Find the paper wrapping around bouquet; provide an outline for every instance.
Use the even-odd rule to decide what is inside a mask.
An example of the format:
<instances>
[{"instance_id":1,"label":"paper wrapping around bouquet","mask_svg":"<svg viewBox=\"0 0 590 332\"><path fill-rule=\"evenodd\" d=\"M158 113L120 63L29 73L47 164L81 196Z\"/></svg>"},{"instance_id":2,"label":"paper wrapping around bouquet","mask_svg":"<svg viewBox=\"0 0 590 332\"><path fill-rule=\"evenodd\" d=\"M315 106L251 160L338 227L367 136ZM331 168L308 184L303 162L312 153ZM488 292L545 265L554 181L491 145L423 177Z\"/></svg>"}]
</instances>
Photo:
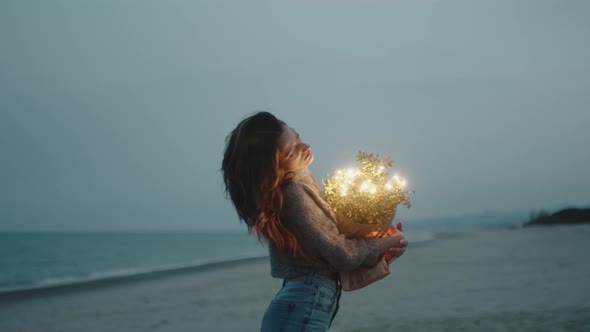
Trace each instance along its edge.
<instances>
[{"instance_id":1,"label":"paper wrapping around bouquet","mask_svg":"<svg viewBox=\"0 0 590 332\"><path fill-rule=\"evenodd\" d=\"M392 224L396 214L396 209L390 215L388 219L380 222L369 224L361 224L353 221L347 217L341 214L336 214L337 226L340 233L345 235L348 238L358 238L377 237L381 237L387 230Z\"/></svg>"},{"instance_id":2,"label":"paper wrapping around bouquet","mask_svg":"<svg viewBox=\"0 0 590 332\"><path fill-rule=\"evenodd\" d=\"M361 267L351 271L346 271L340 272L340 279L343 291L353 291L367 286L389 275L389 266L383 256L376 265L372 267ZM340 215L337 216L339 232L349 238L370 237L381 236L393 222L395 215L395 210L390 218L382 223L372 224L360 224L356 223L344 216Z\"/></svg>"},{"instance_id":3,"label":"paper wrapping around bouquet","mask_svg":"<svg viewBox=\"0 0 590 332\"><path fill-rule=\"evenodd\" d=\"M367 268L363 267L356 269L352 271L348 271L340 272L340 280L342 287L343 291L353 291L367 286L389 275L389 266L383 257L375 266Z\"/></svg>"}]
</instances>

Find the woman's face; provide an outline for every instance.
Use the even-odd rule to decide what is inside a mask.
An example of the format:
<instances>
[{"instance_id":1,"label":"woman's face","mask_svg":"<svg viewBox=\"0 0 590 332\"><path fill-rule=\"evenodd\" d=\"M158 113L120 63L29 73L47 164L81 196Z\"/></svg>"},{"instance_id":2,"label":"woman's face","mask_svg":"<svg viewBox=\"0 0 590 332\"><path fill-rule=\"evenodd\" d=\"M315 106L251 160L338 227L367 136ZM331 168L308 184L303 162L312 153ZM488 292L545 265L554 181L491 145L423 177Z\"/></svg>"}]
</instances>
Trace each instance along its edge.
<instances>
[{"instance_id":1,"label":"woman's face","mask_svg":"<svg viewBox=\"0 0 590 332\"><path fill-rule=\"evenodd\" d=\"M280 155L280 168L286 172L296 171L306 167L312 163L314 157L311 151L310 145L303 143L300 138L298 133L292 128L286 125L283 125L283 130L281 135L279 138L278 146Z\"/></svg>"}]
</instances>

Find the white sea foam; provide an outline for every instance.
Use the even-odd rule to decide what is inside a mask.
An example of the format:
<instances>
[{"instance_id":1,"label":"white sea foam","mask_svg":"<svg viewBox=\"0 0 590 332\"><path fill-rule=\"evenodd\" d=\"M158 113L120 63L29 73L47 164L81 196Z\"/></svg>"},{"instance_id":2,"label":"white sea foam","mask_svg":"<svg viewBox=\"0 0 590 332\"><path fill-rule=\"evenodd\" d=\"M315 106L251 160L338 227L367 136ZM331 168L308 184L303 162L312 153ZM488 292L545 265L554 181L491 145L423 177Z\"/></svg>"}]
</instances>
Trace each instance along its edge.
<instances>
[{"instance_id":1,"label":"white sea foam","mask_svg":"<svg viewBox=\"0 0 590 332\"><path fill-rule=\"evenodd\" d=\"M140 275L195 268L245 259L268 256L266 248L257 244L254 238L244 233L230 233L190 234L75 234L2 236L8 254L0 259L0 293L22 290L56 287L111 279L132 277ZM435 239L436 234L428 230L418 230L412 228L403 231L410 244L425 243ZM25 243L31 247L26 254L17 250Z\"/></svg>"},{"instance_id":2,"label":"white sea foam","mask_svg":"<svg viewBox=\"0 0 590 332\"><path fill-rule=\"evenodd\" d=\"M432 241L436 238L436 233L431 231L418 231L411 230L407 231L404 231L404 235L408 241L408 242L413 243L420 243Z\"/></svg>"},{"instance_id":3,"label":"white sea foam","mask_svg":"<svg viewBox=\"0 0 590 332\"><path fill-rule=\"evenodd\" d=\"M84 276L74 276L52 277L44 278L31 285L20 287L0 287L0 293L27 290L31 290L71 285L118 278L125 278L164 272L172 272L180 270L202 267L205 268L209 265L213 265L225 263L237 262L250 259L261 258L268 256L267 254L256 254L254 255L237 255L229 259L220 259L198 260L184 263L172 264L168 264L150 267L140 268L134 268L114 269L92 272Z\"/></svg>"}]
</instances>

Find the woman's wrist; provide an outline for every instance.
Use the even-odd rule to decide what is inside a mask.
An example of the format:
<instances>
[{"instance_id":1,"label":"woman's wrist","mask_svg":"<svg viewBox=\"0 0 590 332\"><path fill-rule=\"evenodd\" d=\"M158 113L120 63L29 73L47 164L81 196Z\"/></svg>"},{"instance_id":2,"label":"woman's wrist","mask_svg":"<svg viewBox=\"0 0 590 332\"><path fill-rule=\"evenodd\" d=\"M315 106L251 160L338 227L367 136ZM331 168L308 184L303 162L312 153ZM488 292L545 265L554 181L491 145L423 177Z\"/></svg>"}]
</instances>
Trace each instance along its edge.
<instances>
[{"instance_id":1,"label":"woman's wrist","mask_svg":"<svg viewBox=\"0 0 590 332\"><path fill-rule=\"evenodd\" d=\"M403 249L407 246L407 242L401 233L401 232L393 235L377 239L377 243L379 252L381 254L389 253L398 249Z\"/></svg>"},{"instance_id":2,"label":"woman's wrist","mask_svg":"<svg viewBox=\"0 0 590 332\"><path fill-rule=\"evenodd\" d=\"M377 239L377 243L379 254L382 255L388 252L391 247L392 243L389 237L385 237Z\"/></svg>"}]
</instances>

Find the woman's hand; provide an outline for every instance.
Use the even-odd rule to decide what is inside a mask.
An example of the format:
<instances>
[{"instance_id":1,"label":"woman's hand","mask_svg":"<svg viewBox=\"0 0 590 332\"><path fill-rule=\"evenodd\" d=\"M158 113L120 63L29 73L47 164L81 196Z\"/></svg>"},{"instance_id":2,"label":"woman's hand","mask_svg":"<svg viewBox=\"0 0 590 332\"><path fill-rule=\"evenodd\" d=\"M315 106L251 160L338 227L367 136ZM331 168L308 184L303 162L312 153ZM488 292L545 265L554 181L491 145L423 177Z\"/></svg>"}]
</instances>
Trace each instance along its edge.
<instances>
[{"instance_id":1,"label":"woman's hand","mask_svg":"<svg viewBox=\"0 0 590 332\"><path fill-rule=\"evenodd\" d=\"M406 248L408 243L403 235L402 230L402 224L398 222L396 227L390 226L387 231L385 235L387 237L391 237L395 238L393 245L384 253L384 257L387 263L390 264L396 259L405 253Z\"/></svg>"}]
</instances>

